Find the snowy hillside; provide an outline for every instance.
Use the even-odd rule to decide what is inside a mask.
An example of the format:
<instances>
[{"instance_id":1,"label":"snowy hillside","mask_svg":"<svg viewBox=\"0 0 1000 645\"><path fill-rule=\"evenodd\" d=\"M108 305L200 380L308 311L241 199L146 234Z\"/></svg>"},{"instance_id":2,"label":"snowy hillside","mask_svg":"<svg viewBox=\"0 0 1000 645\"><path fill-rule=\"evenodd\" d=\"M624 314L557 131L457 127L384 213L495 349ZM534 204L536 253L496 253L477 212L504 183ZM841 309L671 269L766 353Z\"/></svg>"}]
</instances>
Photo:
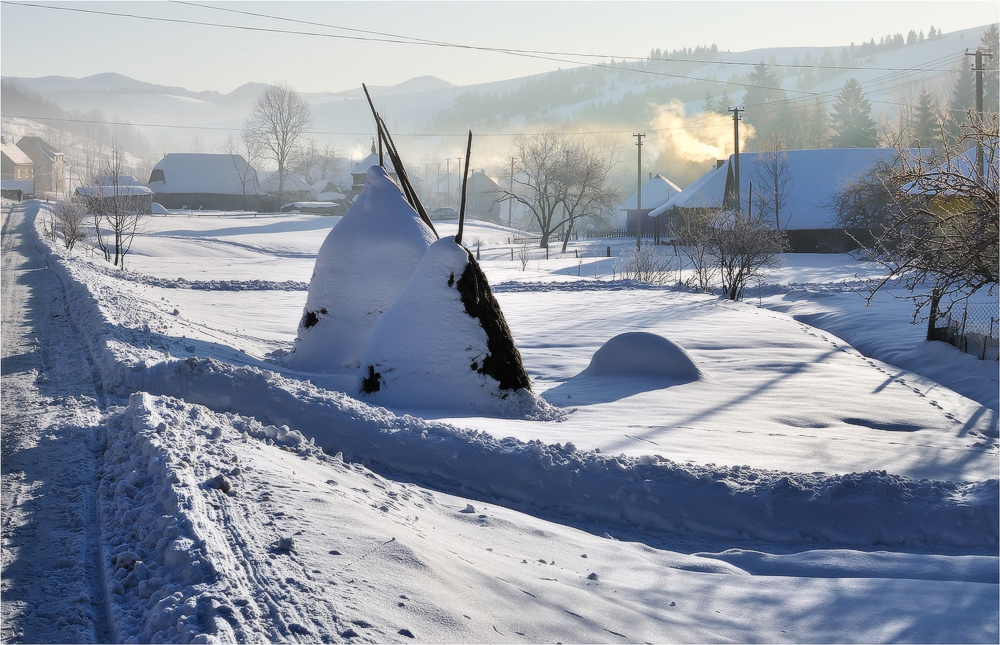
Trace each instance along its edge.
<instances>
[{"instance_id":1,"label":"snowy hillside","mask_svg":"<svg viewBox=\"0 0 1000 645\"><path fill-rule=\"evenodd\" d=\"M847 63L840 58L850 45L772 48L741 52L719 51L664 60L603 62L594 67L581 60L580 65L542 74L468 86L456 86L435 77L418 77L391 87L369 86L392 132L425 134L416 140L420 156L460 156L459 140L451 137L472 127L478 132L524 132L526 124L568 121L584 122L600 130L648 127L653 131L696 130L705 124L684 121L703 111L706 94L718 99L725 94L735 105L740 103L748 71L762 61L777 65L781 86L791 99L820 100L829 108L847 78L857 77L877 117L894 118L901 105L910 102L922 88L942 97L948 96L964 51L978 43L985 25L863 55L859 47ZM63 108L82 114L95 109L121 120L145 124L142 130L149 141L169 142L175 151L186 151L195 136L199 145L214 150L222 146L228 128L238 132L263 86L251 83L226 95L215 92L196 92L131 79L115 74L101 74L83 79L55 77L9 79ZM360 88L330 87L329 91L303 94L313 109L312 137L333 144L344 153L359 159L367 150L373 133L368 106ZM661 123L661 113L676 100L685 113L676 121ZM657 148L667 144L649 140L648 159L655 163ZM177 132L171 125L199 126L209 129ZM505 156L507 150L486 151L485 158ZM833 57L825 69L812 69L826 56ZM669 163L649 168L654 172L667 172Z\"/></svg>"},{"instance_id":2,"label":"snowy hillside","mask_svg":"<svg viewBox=\"0 0 1000 645\"><path fill-rule=\"evenodd\" d=\"M4 205L4 641L301 642L998 642L998 514L997 368L947 347L922 343L904 308L890 298L867 308L843 283L878 270L847 256L786 256L786 266L742 304L679 288L652 287L615 279L628 239L571 244L566 255L535 253L523 268L508 229L473 223L465 231L505 315L533 388L559 414L501 419L462 409L423 409L412 399L377 408L356 397L357 372L303 373L286 365L308 295L308 283L324 238L342 219L306 215L158 217L134 245L126 275L82 251L68 253L40 235L46 205ZM654 334L698 366L695 377L629 370L631 352L667 351ZM58 482L60 508L80 530L59 534L40 482ZM438 224L441 237L455 234L454 224ZM625 331L648 334L609 343Z\"/></svg>"}]
</instances>

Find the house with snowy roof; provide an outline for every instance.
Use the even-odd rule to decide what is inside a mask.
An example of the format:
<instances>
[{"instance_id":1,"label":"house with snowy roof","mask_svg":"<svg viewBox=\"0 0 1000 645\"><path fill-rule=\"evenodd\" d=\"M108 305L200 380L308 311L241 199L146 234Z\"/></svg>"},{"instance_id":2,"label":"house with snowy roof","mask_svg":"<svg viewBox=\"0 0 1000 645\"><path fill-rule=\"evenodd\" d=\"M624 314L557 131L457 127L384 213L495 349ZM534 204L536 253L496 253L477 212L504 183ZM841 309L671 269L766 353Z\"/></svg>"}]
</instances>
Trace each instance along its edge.
<instances>
[{"instance_id":1,"label":"house with snowy roof","mask_svg":"<svg viewBox=\"0 0 1000 645\"><path fill-rule=\"evenodd\" d=\"M17 147L23 151L32 161L33 167L34 191L36 195L47 194L63 194L66 190L67 167L64 154L40 137L30 136L24 136L17 143Z\"/></svg>"},{"instance_id":2,"label":"house with snowy roof","mask_svg":"<svg viewBox=\"0 0 1000 645\"><path fill-rule=\"evenodd\" d=\"M837 216L831 205L834 199L847 184L861 177L880 163L891 163L898 157L895 149L829 148L831 149L791 150L784 152L787 163L787 191L785 203L779 214L780 222L769 222L786 232L791 250L795 252L838 252L855 248L857 244L849 232L838 225ZM667 215L670 226L675 226L680 218L690 212L728 208L734 205L736 194L734 159L731 155L666 202L648 213L647 217L654 218ZM765 153L740 153L739 158L739 203L745 207L750 201L751 182L757 183L753 190L762 190L758 177L764 176Z\"/></svg>"},{"instance_id":3,"label":"house with snowy roof","mask_svg":"<svg viewBox=\"0 0 1000 645\"><path fill-rule=\"evenodd\" d=\"M370 154L354 166L351 171L352 183L349 197L352 199L358 195L363 187L366 180L368 170L374 166L380 166L384 167L391 178L398 183L398 178L388 155L384 154L381 161L375 144L373 140Z\"/></svg>"},{"instance_id":4,"label":"house with snowy roof","mask_svg":"<svg viewBox=\"0 0 1000 645\"><path fill-rule=\"evenodd\" d=\"M654 176L650 174L649 180L641 186L641 190L634 193L618 208L625 213L625 230L634 236L636 229L636 225L640 212L637 208L641 194L642 213L648 215L650 211L664 205L667 201L681 192L680 188L672 181L660 174ZM666 235L666 218L652 219L647 224L644 220L642 229L645 235L654 231L662 235Z\"/></svg>"},{"instance_id":5,"label":"house with snowy roof","mask_svg":"<svg viewBox=\"0 0 1000 645\"><path fill-rule=\"evenodd\" d=\"M155 201L169 209L234 210L259 210L267 193L260 188L256 172L241 155L197 153L169 153L154 166L147 185L155 193Z\"/></svg>"},{"instance_id":6,"label":"house with snowy roof","mask_svg":"<svg viewBox=\"0 0 1000 645\"><path fill-rule=\"evenodd\" d=\"M84 202L88 212L97 213L106 213L123 211L150 215L153 198L153 191L148 187L140 182L133 175L99 175L92 183L76 188L74 192L74 197Z\"/></svg>"},{"instance_id":7,"label":"house with snowy roof","mask_svg":"<svg viewBox=\"0 0 1000 645\"><path fill-rule=\"evenodd\" d=\"M260 188L269 195L266 206L267 210L278 210L287 203L309 201L313 199L312 187L300 176L290 173L286 174L280 197L281 203L277 203L279 199L279 172L273 171L260 180Z\"/></svg>"},{"instance_id":8,"label":"house with snowy roof","mask_svg":"<svg viewBox=\"0 0 1000 645\"><path fill-rule=\"evenodd\" d=\"M313 199L317 201L334 202L342 202L346 196L342 193L332 179L321 179L311 185Z\"/></svg>"},{"instance_id":9,"label":"house with snowy roof","mask_svg":"<svg viewBox=\"0 0 1000 645\"><path fill-rule=\"evenodd\" d=\"M34 194L33 161L26 153L11 142L4 140L0 148L0 159L2 159L2 172L1 176L3 197L20 201L24 196Z\"/></svg>"}]
</instances>

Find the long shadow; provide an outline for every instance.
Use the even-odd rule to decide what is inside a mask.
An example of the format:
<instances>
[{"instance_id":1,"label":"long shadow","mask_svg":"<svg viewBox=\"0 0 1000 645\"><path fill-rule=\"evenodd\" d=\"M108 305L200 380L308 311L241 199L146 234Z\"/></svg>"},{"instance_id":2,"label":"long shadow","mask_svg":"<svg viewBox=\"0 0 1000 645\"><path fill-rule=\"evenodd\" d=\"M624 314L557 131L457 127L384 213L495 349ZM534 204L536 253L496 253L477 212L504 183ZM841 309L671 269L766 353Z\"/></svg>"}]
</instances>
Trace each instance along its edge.
<instances>
[{"instance_id":1,"label":"long shadow","mask_svg":"<svg viewBox=\"0 0 1000 645\"><path fill-rule=\"evenodd\" d=\"M182 229L173 229L167 232L156 232L147 234L154 237L169 237L210 238L222 236L238 236L252 234L265 234L310 231L324 229L331 230L338 220L335 218L318 216L314 219L284 222L276 222L268 224L255 226L232 226L219 229L215 228L208 230Z\"/></svg>"},{"instance_id":2,"label":"long shadow","mask_svg":"<svg viewBox=\"0 0 1000 645\"><path fill-rule=\"evenodd\" d=\"M556 386L545 391L541 396L550 403L557 406L572 407L593 405L621 400L642 393L665 389L690 382L668 378L647 376L592 376L581 373Z\"/></svg>"}]
</instances>

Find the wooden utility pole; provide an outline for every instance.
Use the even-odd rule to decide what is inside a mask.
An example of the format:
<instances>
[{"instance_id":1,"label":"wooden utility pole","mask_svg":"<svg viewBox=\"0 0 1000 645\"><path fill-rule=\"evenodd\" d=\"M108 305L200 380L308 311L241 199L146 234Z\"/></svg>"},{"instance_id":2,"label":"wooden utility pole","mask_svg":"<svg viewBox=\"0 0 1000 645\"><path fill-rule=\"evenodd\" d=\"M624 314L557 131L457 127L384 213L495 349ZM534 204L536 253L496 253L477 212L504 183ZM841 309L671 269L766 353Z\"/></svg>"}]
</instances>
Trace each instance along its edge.
<instances>
[{"instance_id":1,"label":"wooden utility pole","mask_svg":"<svg viewBox=\"0 0 1000 645\"><path fill-rule=\"evenodd\" d=\"M738 125L740 120L739 113L746 110L739 108L734 108L727 110L733 113L734 135L734 165L733 169L734 173L735 192L737 207L741 211L740 184L739 144L739 129Z\"/></svg>"},{"instance_id":2,"label":"wooden utility pole","mask_svg":"<svg viewBox=\"0 0 1000 645\"><path fill-rule=\"evenodd\" d=\"M637 191L636 218L636 245L637 251L641 249L642 222L641 205L642 171L641 154L642 144L642 140L646 135L643 133L635 133L631 135L637 138L638 161L637 176L637 181L638 187Z\"/></svg>"},{"instance_id":3,"label":"wooden utility pole","mask_svg":"<svg viewBox=\"0 0 1000 645\"><path fill-rule=\"evenodd\" d=\"M994 57L992 53L984 53L981 49L977 48L975 52L970 52L966 51L965 56L974 56L975 61L973 71L976 71L976 111L981 124L984 118L983 61L984 55L990 58ZM984 180L986 175L984 165L984 153L981 139L977 142L976 153L976 172L980 180Z\"/></svg>"},{"instance_id":4,"label":"wooden utility pole","mask_svg":"<svg viewBox=\"0 0 1000 645\"><path fill-rule=\"evenodd\" d=\"M509 191L512 195L513 191L513 179L515 158L512 155L511 160L511 165L509 183ZM512 207L513 199L508 199L508 227L512 229Z\"/></svg>"}]
</instances>

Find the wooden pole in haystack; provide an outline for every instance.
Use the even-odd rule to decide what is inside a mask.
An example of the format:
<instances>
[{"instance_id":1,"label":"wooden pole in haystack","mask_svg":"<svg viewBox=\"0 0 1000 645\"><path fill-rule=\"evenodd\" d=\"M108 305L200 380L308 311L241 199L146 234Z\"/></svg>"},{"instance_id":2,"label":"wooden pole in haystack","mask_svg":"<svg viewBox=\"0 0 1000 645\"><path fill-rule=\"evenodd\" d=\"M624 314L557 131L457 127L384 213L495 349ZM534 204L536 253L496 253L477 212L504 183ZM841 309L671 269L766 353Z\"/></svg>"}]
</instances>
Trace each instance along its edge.
<instances>
[{"instance_id":1,"label":"wooden pole in haystack","mask_svg":"<svg viewBox=\"0 0 1000 645\"><path fill-rule=\"evenodd\" d=\"M440 237L420 201L409 179L387 127L384 121L375 108L366 86L363 83L363 88L378 129L380 146L380 164L381 160L382 142L385 141L385 147L395 171L405 198L418 214L423 222L434 232L436 238Z\"/></svg>"},{"instance_id":2,"label":"wooden pole in haystack","mask_svg":"<svg viewBox=\"0 0 1000 645\"><path fill-rule=\"evenodd\" d=\"M467 190L469 163L471 153L472 135L471 129L468 135L467 151L464 170L460 206L460 212L458 232L455 238L456 244L461 244L464 227L464 222L466 210Z\"/></svg>"}]
</instances>

